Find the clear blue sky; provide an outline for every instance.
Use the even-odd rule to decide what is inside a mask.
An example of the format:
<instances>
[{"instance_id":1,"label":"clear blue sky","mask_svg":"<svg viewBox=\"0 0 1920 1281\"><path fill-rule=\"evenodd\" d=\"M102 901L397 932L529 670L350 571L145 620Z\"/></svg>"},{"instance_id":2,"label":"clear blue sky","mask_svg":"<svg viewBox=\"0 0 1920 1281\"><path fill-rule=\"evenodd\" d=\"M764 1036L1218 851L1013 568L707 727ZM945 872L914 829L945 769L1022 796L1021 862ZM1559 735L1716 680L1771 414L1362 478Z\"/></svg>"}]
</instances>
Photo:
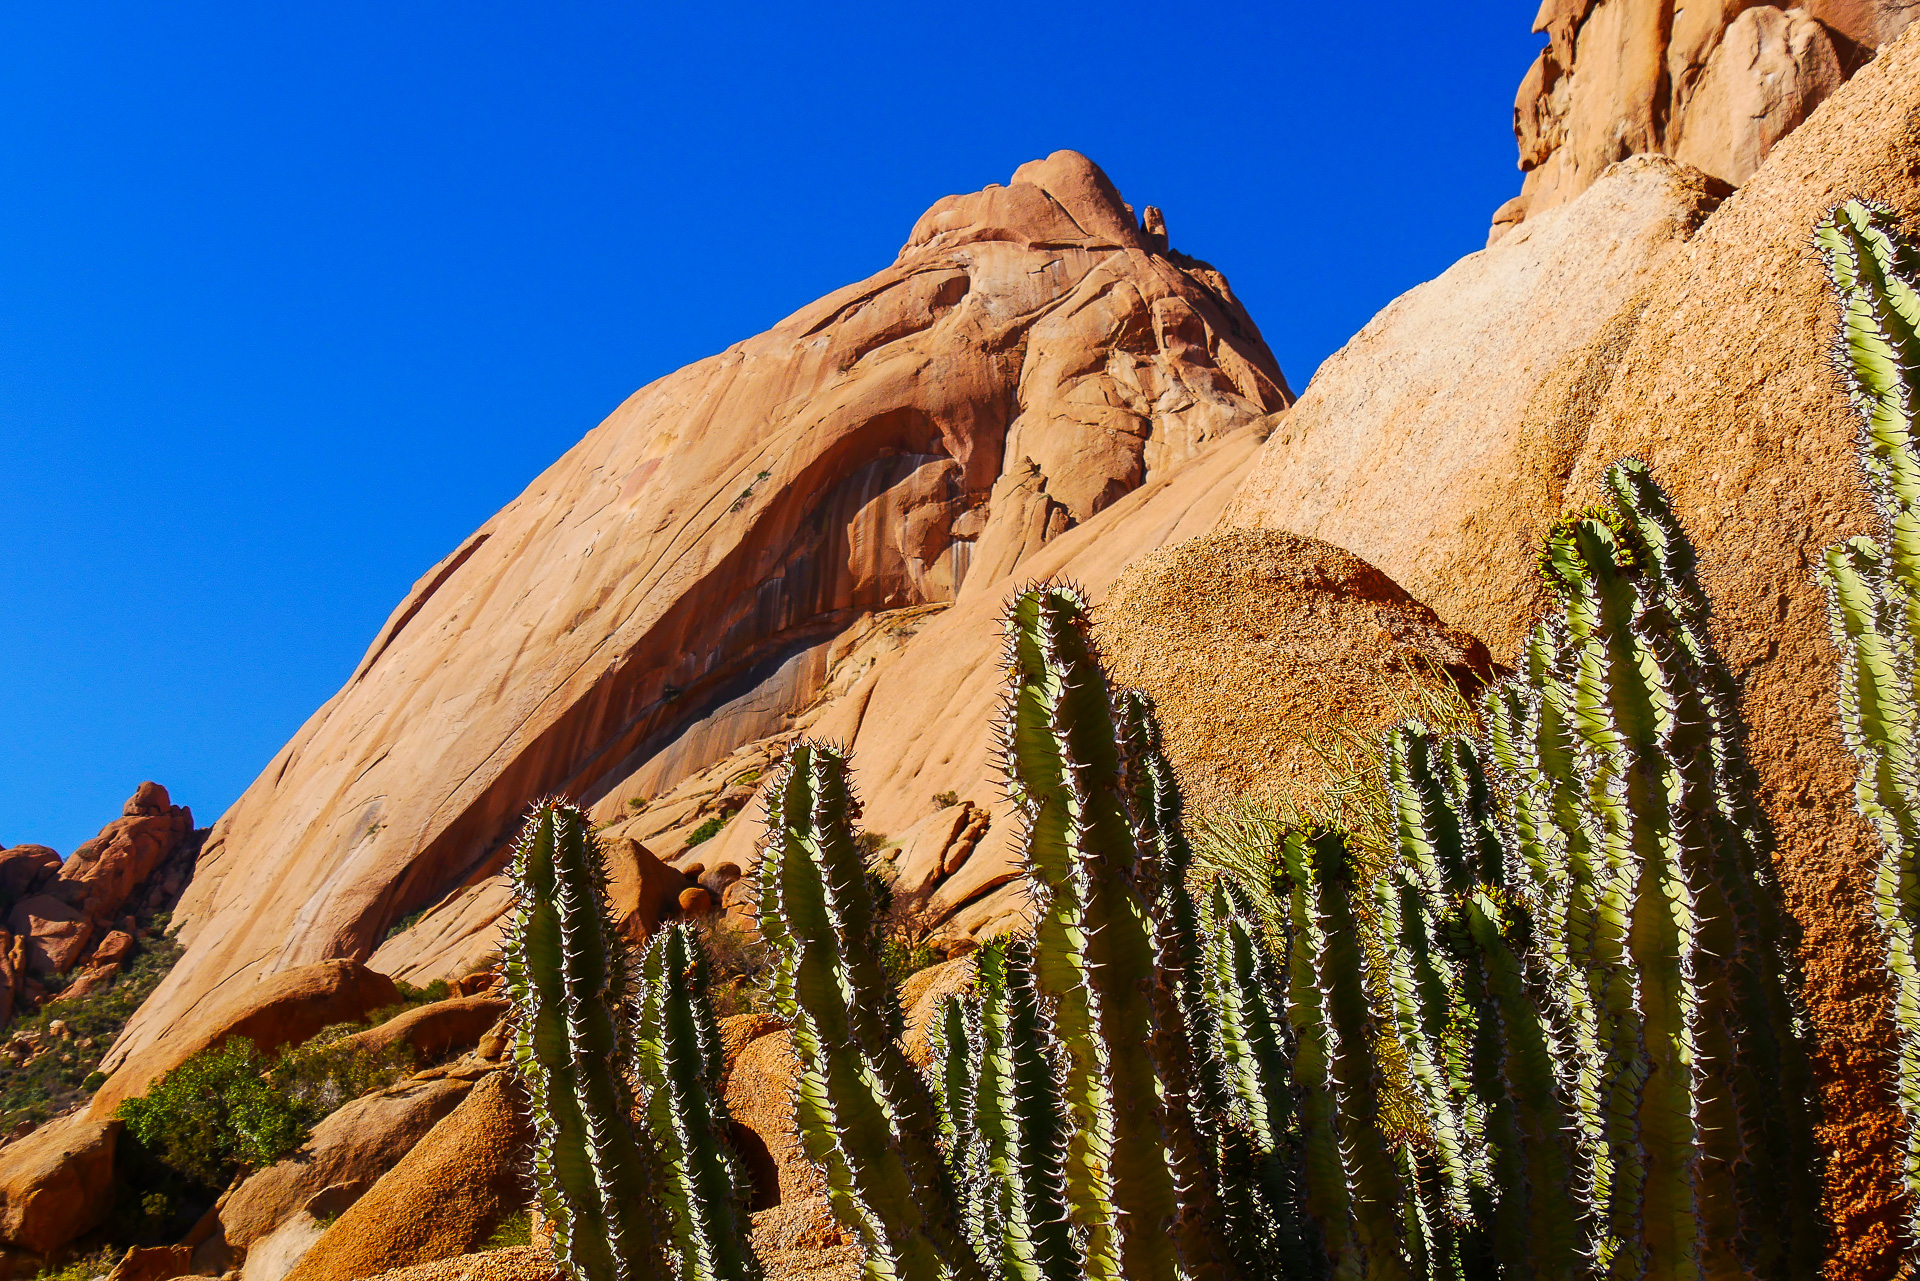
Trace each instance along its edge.
<instances>
[{"instance_id":1,"label":"clear blue sky","mask_svg":"<svg viewBox=\"0 0 1920 1281\"><path fill-rule=\"evenodd\" d=\"M1513 91L1542 40L1528 32L1534 4L843 5L345 2L317 5L18 1L0 11L0 807L0 845L37 841L67 852L112 817L138 780L156 778L209 824L344 679L407 586L633 390L889 263L919 212L943 195L1004 181L1019 163L1066 146L1092 155L1134 204L1163 207L1175 246L1225 270L1297 387L1385 302L1483 243L1490 212L1519 186L1509 125Z\"/></svg>"}]
</instances>

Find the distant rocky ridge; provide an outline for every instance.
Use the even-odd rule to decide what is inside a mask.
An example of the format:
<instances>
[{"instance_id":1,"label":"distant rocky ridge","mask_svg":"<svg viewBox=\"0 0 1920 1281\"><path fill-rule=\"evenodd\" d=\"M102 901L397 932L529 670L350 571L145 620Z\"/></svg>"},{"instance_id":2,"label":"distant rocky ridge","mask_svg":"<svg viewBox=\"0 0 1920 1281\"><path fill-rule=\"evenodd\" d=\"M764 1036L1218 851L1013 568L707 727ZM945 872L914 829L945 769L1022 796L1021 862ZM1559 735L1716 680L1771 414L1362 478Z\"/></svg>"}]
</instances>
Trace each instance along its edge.
<instances>
[{"instance_id":1,"label":"distant rocky ridge","mask_svg":"<svg viewBox=\"0 0 1920 1281\"><path fill-rule=\"evenodd\" d=\"M110 983L133 952L141 924L172 908L192 878L197 852L207 833L195 831L190 808L174 805L163 785L144 781L124 805L122 815L64 860L49 847L24 843L0 852L0 1016L0 1028L16 1013L35 1009L47 998L51 982L61 998L79 997Z\"/></svg>"}]
</instances>

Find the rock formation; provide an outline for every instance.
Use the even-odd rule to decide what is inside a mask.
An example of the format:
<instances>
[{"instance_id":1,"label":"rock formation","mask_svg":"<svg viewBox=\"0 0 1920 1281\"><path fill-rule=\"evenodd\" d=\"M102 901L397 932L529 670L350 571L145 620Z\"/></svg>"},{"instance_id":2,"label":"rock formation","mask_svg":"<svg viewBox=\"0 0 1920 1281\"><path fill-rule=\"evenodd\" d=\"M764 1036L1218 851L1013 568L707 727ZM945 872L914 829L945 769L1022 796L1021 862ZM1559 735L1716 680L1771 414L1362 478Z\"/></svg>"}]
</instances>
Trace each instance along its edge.
<instances>
[{"instance_id":1,"label":"rock formation","mask_svg":"<svg viewBox=\"0 0 1920 1281\"><path fill-rule=\"evenodd\" d=\"M1732 187L1747 182L1774 145L1920 13L1911 0L1809 0L1801 7L1772 6L1752 0L1713 0L1676 6L1669 0L1543 0L1533 27L1550 38L1517 90L1513 126L1525 175L1520 195L1496 212L1491 242L1513 226L1572 200L1596 181L1609 165L1640 153L1669 155Z\"/></svg>"},{"instance_id":2,"label":"rock formation","mask_svg":"<svg viewBox=\"0 0 1920 1281\"><path fill-rule=\"evenodd\" d=\"M111 983L132 951L141 923L171 909L191 877L200 841L189 808L173 805L165 787L150 781L141 783L116 819L64 861L49 847L23 844L0 852L0 1027L18 1010L31 1010L43 1000L54 976L72 976L59 986L62 997L77 997Z\"/></svg>"},{"instance_id":3,"label":"rock formation","mask_svg":"<svg viewBox=\"0 0 1920 1281\"><path fill-rule=\"evenodd\" d=\"M1826 543L1876 527L1855 464L1855 421L1827 362L1837 316L1808 239L1813 222L1842 197L1861 196L1920 212L1920 33L1908 32L1845 85L1688 239L1646 266L1643 283L1570 354L1539 353L1529 362L1536 387L1491 397L1467 381L1407 414L1385 370L1420 369L1426 321L1448 310L1437 281L1393 305L1365 334L1367 360L1329 362L1289 419L1295 433L1275 436L1228 518L1244 525L1276 525L1334 540L1377 565L1436 609L1442 618L1485 639L1497 659L1511 659L1537 593L1529 535L1562 506L1588 502L1602 468L1627 453L1648 459L1701 551L1703 583L1715 606L1715 640L1739 679L1750 754L1778 844L1778 865L1790 910L1807 927L1803 950L1832 1148L1828 1198L1839 1234L1834 1276L1889 1276L1894 1263L1893 1116L1881 1059L1889 1034L1864 877L1879 851L1851 802L1855 766L1839 744L1826 605L1810 570ZM1511 370L1522 354L1519 339L1481 362L1489 371ZM1316 405L1336 406L1346 438L1323 430ZM1554 216L1576 219L1612 178ZM1468 313L1474 274L1464 273L1457 315ZM1352 449L1372 450L1373 467L1349 470ZM1459 267L1495 262L1507 242ZM1404 514L1396 529L1378 517L1390 506ZM1427 492L1449 496L1451 511L1425 502Z\"/></svg>"},{"instance_id":4,"label":"rock formation","mask_svg":"<svg viewBox=\"0 0 1920 1281\"><path fill-rule=\"evenodd\" d=\"M352 678L302 729L214 829L178 916L189 951L107 1061L109 1071L176 1030L205 994L332 957L367 957L397 919L489 877L528 802L556 789L610 807L661 792L741 745L787 728L817 692L834 639L867 613L956 600L973 583L996 579L1291 398L1264 342L1220 275L1143 230L1100 170L1066 151L1019 169L1009 185L940 201L916 225L892 268L806 308L772 330L643 388L425 577L395 611Z\"/></svg>"}]
</instances>

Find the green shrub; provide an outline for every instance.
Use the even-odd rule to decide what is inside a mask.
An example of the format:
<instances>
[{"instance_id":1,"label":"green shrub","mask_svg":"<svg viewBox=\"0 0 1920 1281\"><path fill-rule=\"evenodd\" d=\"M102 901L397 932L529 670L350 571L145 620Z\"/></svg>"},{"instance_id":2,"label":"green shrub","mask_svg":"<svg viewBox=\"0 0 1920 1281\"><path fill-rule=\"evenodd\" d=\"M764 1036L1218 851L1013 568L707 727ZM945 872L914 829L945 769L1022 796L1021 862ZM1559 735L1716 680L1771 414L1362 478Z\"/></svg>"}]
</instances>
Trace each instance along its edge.
<instances>
[{"instance_id":1,"label":"green shrub","mask_svg":"<svg viewBox=\"0 0 1920 1281\"><path fill-rule=\"evenodd\" d=\"M482 1247L482 1251L494 1251L531 1245L531 1212L524 1210L509 1216L498 1225Z\"/></svg>"},{"instance_id":2,"label":"green shrub","mask_svg":"<svg viewBox=\"0 0 1920 1281\"><path fill-rule=\"evenodd\" d=\"M938 809L950 808L960 803L960 798L956 791L949 790L933 793L932 800Z\"/></svg>"},{"instance_id":3,"label":"green shrub","mask_svg":"<svg viewBox=\"0 0 1920 1281\"><path fill-rule=\"evenodd\" d=\"M703 843L719 833L725 825L725 820L719 817L714 817L708 819L693 830L686 839L685 846L689 848Z\"/></svg>"},{"instance_id":4,"label":"green shrub","mask_svg":"<svg viewBox=\"0 0 1920 1281\"><path fill-rule=\"evenodd\" d=\"M262 1168L297 1150L321 1115L311 1105L278 1088L266 1077L270 1064L250 1039L235 1037L221 1046L194 1056L150 1086L145 1097L123 1100L115 1115L126 1122L130 1133L168 1166L210 1188L223 1185L237 1167Z\"/></svg>"},{"instance_id":5,"label":"green shrub","mask_svg":"<svg viewBox=\"0 0 1920 1281\"><path fill-rule=\"evenodd\" d=\"M338 1024L276 1056L263 1055L248 1038L237 1038L193 1057L149 1086L145 1097L123 1101L115 1115L127 1122L130 1133L166 1166L209 1189L223 1186L237 1168L262 1169L299 1149L315 1124L349 1100L391 1084L412 1071L411 1052L403 1045L377 1052L344 1044L345 1035L365 1029L356 1024Z\"/></svg>"},{"instance_id":6,"label":"green shrub","mask_svg":"<svg viewBox=\"0 0 1920 1281\"><path fill-rule=\"evenodd\" d=\"M881 963L889 979L896 988L913 974L942 962L944 958L926 942L911 943L897 938L888 938L882 944Z\"/></svg>"}]
</instances>

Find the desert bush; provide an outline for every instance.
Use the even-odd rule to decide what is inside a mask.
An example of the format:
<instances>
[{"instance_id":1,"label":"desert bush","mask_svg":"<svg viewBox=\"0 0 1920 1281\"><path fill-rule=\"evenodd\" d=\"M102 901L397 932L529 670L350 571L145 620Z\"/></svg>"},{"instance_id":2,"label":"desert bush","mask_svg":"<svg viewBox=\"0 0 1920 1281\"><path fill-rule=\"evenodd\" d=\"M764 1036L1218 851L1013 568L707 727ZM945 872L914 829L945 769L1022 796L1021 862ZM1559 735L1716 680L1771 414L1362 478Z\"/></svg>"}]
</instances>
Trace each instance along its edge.
<instances>
[{"instance_id":1,"label":"desert bush","mask_svg":"<svg viewBox=\"0 0 1920 1281\"><path fill-rule=\"evenodd\" d=\"M706 820L690 832L685 841L685 847L689 848L702 844L720 832L725 825L725 819L717 816Z\"/></svg>"}]
</instances>

